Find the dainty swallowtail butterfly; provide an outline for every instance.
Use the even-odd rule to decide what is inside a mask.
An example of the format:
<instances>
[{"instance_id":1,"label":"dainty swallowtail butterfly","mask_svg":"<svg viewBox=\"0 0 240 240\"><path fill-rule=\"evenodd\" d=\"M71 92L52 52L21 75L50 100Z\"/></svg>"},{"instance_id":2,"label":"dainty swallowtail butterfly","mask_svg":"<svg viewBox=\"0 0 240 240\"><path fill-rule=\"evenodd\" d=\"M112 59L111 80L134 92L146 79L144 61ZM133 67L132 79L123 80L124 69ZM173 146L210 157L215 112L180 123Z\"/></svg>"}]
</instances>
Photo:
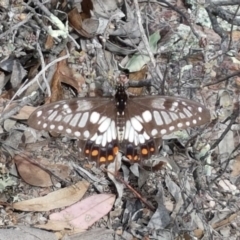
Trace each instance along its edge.
<instances>
[{"instance_id":1,"label":"dainty swallowtail butterfly","mask_svg":"<svg viewBox=\"0 0 240 240\"><path fill-rule=\"evenodd\" d=\"M130 160L135 161L149 158L156 153L161 137L174 131L204 124L211 120L209 110L202 105L193 101L178 97L162 96L156 96L128 97L124 85L118 85L116 89L116 93L114 98L78 98L56 102L42 106L33 112L28 121L29 125L33 128L40 130L46 130L79 139L79 151L90 160L94 160L101 164L111 162L120 149Z\"/></svg>"}]
</instances>

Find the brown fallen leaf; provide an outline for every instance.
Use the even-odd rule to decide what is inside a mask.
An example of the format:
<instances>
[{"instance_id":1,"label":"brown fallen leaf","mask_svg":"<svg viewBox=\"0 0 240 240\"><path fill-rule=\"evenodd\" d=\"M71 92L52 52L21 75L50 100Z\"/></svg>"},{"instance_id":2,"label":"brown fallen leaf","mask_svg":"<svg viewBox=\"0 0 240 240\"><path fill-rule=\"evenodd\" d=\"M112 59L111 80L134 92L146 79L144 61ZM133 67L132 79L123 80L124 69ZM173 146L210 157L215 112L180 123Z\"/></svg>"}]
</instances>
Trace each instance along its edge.
<instances>
[{"instance_id":1,"label":"brown fallen leaf","mask_svg":"<svg viewBox=\"0 0 240 240\"><path fill-rule=\"evenodd\" d=\"M31 114L36 108L37 107L28 106L24 106L16 115L12 116L13 119L24 120L28 119Z\"/></svg>"},{"instance_id":2,"label":"brown fallen leaf","mask_svg":"<svg viewBox=\"0 0 240 240\"><path fill-rule=\"evenodd\" d=\"M29 184L35 186L44 187L48 187L53 185L50 175L39 166L35 164L33 164L29 158L28 154L21 155L19 154L14 156L14 161L16 165L18 172L22 179Z\"/></svg>"},{"instance_id":3,"label":"brown fallen leaf","mask_svg":"<svg viewBox=\"0 0 240 240\"><path fill-rule=\"evenodd\" d=\"M89 186L89 183L85 181L80 181L82 182L79 182L74 185L61 189L51 193L43 197L36 198L15 203L13 203L13 208L18 210L25 211L49 211L53 209L65 207L73 204L81 199L87 190Z\"/></svg>"},{"instance_id":4,"label":"brown fallen leaf","mask_svg":"<svg viewBox=\"0 0 240 240\"><path fill-rule=\"evenodd\" d=\"M231 176L234 177L236 177L240 175L240 156L236 157L236 158L233 163Z\"/></svg>"},{"instance_id":5,"label":"brown fallen leaf","mask_svg":"<svg viewBox=\"0 0 240 240\"><path fill-rule=\"evenodd\" d=\"M97 194L99 195L94 195L87 198L69 207L58 213L54 213L50 215L50 220L66 221L68 223L75 228L82 229L86 229L88 228L101 218L107 214L112 208L113 204L115 200L115 195L111 194Z\"/></svg>"},{"instance_id":6,"label":"brown fallen leaf","mask_svg":"<svg viewBox=\"0 0 240 240\"><path fill-rule=\"evenodd\" d=\"M51 89L52 95L50 101L51 102L53 102L58 101L63 99L63 92L62 88L61 83L64 83L71 86L76 89L76 90L79 94L82 90L82 86L85 82L85 80L83 76L75 71L73 70L75 69L70 68L66 59L61 61L57 64L57 68L53 76L51 84ZM60 56L62 56L66 55L66 51L65 50L61 52Z\"/></svg>"}]
</instances>

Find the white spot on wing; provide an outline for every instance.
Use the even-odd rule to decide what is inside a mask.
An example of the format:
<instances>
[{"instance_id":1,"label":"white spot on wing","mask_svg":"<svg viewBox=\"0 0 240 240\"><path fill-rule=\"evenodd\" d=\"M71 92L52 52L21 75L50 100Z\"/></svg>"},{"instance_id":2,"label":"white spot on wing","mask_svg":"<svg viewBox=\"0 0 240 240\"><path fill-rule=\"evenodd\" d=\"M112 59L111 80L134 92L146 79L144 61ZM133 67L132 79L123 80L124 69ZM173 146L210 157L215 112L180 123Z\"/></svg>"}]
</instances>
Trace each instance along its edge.
<instances>
[{"instance_id":1,"label":"white spot on wing","mask_svg":"<svg viewBox=\"0 0 240 240\"><path fill-rule=\"evenodd\" d=\"M173 120L174 121L178 119L177 113L176 115L174 112L169 112L169 114Z\"/></svg>"},{"instance_id":2,"label":"white spot on wing","mask_svg":"<svg viewBox=\"0 0 240 240\"><path fill-rule=\"evenodd\" d=\"M87 100L82 99L78 101L77 100L78 109L77 107L76 112L83 111L85 111L91 109L93 106L91 102Z\"/></svg>"},{"instance_id":3,"label":"white spot on wing","mask_svg":"<svg viewBox=\"0 0 240 240\"><path fill-rule=\"evenodd\" d=\"M56 117L57 113L57 111L54 111L48 118L49 121L51 121Z\"/></svg>"},{"instance_id":4,"label":"white spot on wing","mask_svg":"<svg viewBox=\"0 0 240 240\"><path fill-rule=\"evenodd\" d=\"M89 116L89 114L90 113L87 112L83 113L83 114L79 123L78 126L81 128L85 127L86 124Z\"/></svg>"},{"instance_id":5,"label":"white spot on wing","mask_svg":"<svg viewBox=\"0 0 240 240\"><path fill-rule=\"evenodd\" d=\"M114 140L116 140L117 136L116 138L116 130L115 121L112 121L111 124L111 128L110 126L111 130L112 138Z\"/></svg>"},{"instance_id":6,"label":"white spot on wing","mask_svg":"<svg viewBox=\"0 0 240 240\"><path fill-rule=\"evenodd\" d=\"M176 128L174 126L170 126L169 129L171 131L172 131Z\"/></svg>"},{"instance_id":7,"label":"white spot on wing","mask_svg":"<svg viewBox=\"0 0 240 240\"><path fill-rule=\"evenodd\" d=\"M193 119L192 123L193 121L193 124L196 124L197 123L196 119Z\"/></svg>"},{"instance_id":8,"label":"white spot on wing","mask_svg":"<svg viewBox=\"0 0 240 240\"><path fill-rule=\"evenodd\" d=\"M42 115L42 111L41 110L37 112L37 117L40 117Z\"/></svg>"},{"instance_id":9,"label":"white spot on wing","mask_svg":"<svg viewBox=\"0 0 240 240\"><path fill-rule=\"evenodd\" d=\"M129 137L128 138L129 142L133 142L134 140L134 134L135 132L132 126L130 126Z\"/></svg>"},{"instance_id":10,"label":"white spot on wing","mask_svg":"<svg viewBox=\"0 0 240 240\"><path fill-rule=\"evenodd\" d=\"M155 121L157 125L163 125L162 117L161 116L159 112L158 111L154 111L153 114Z\"/></svg>"},{"instance_id":11,"label":"white spot on wing","mask_svg":"<svg viewBox=\"0 0 240 240\"><path fill-rule=\"evenodd\" d=\"M152 120L152 115L150 111L148 110L144 111L142 114L142 118L143 116L144 121L148 123L149 122Z\"/></svg>"},{"instance_id":12,"label":"white spot on wing","mask_svg":"<svg viewBox=\"0 0 240 240\"><path fill-rule=\"evenodd\" d=\"M139 122L143 123L143 119L139 116L135 116L135 117Z\"/></svg>"},{"instance_id":13,"label":"white spot on wing","mask_svg":"<svg viewBox=\"0 0 240 240\"><path fill-rule=\"evenodd\" d=\"M85 130L83 134L85 138L89 138L90 134L91 133L87 130Z\"/></svg>"},{"instance_id":14,"label":"white spot on wing","mask_svg":"<svg viewBox=\"0 0 240 240\"><path fill-rule=\"evenodd\" d=\"M58 115L55 120L55 121L60 122L62 119L62 115Z\"/></svg>"},{"instance_id":15,"label":"white spot on wing","mask_svg":"<svg viewBox=\"0 0 240 240\"><path fill-rule=\"evenodd\" d=\"M100 145L102 141L103 135L99 135L96 139L95 143L99 145Z\"/></svg>"},{"instance_id":16,"label":"white spot on wing","mask_svg":"<svg viewBox=\"0 0 240 240\"><path fill-rule=\"evenodd\" d=\"M102 116L98 123L101 124L107 117L106 116Z\"/></svg>"},{"instance_id":17,"label":"white spot on wing","mask_svg":"<svg viewBox=\"0 0 240 240\"><path fill-rule=\"evenodd\" d=\"M67 115L66 118L65 116L63 120L65 123L69 123L69 122L73 115L71 114L69 115Z\"/></svg>"},{"instance_id":18,"label":"white spot on wing","mask_svg":"<svg viewBox=\"0 0 240 240\"><path fill-rule=\"evenodd\" d=\"M51 130L55 128L55 125L53 124L51 124L50 127Z\"/></svg>"},{"instance_id":19,"label":"white spot on wing","mask_svg":"<svg viewBox=\"0 0 240 240\"><path fill-rule=\"evenodd\" d=\"M124 138L126 141L129 137L129 134L131 126L130 122L128 119L126 123L125 134Z\"/></svg>"},{"instance_id":20,"label":"white spot on wing","mask_svg":"<svg viewBox=\"0 0 240 240\"><path fill-rule=\"evenodd\" d=\"M182 117L182 119L187 117L182 113L180 111L179 115L181 119Z\"/></svg>"},{"instance_id":21,"label":"white spot on wing","mask_svg":"<svg viewBox=\"0 0 240 240\"><path fill-rule=\"evenodd\" d=\"M171 104L175 107L178 107L179 103L178 102L174 102Z\"/></svg>"},{"instance_id":22,"label":"white spot on wing","mask_svg":"<svg viewBox=\"0 0 240 240\"><path fill-rule=\"evenodd\" d=\"M43 126L43 128L46 128L47 127L47 123L44 123Z\"/></svg>"},{"instance_id":23,"label":"white spot on wing","mask_svg":"<svg viewBox=\"0 0 240 240\"><path fill-rule=\"evenodd\" d=\"M107 142L107 138L106 131L103 135L102 142L102 146L105 147Z\"/></svg>"},{"instance_id":24,"label":"white spot on wing","mask_svg":"<svg viewBox=\"0 0 240 240\"><path fill-rule=\"evenodd\" d=\"M153 129L151 132L152 137L153 136L157 135L158 132L157 129Z\"/></svg>"},{"instance_id":25,"label":"white spot on wing","mask_svg":"<svg viewBox=\"0 0 240 240\"><path fill-rule=\"evenodd\" d=\"M168 114L166 113L168 112L162 111L161 112L161 113L166 124L168 124L172 122L172 121Z\"/></svg>"},{"instance_id":26,"label":"white spot on wing","mask_svg":"<svg viewBox=\"0 0 240 240\"><path fill-rule=\"evenodd\" d=\"M186 123L187 126L190 126L190 122L188 120Z\"/></svg>"},{"instance_id":27,"label":"white spot on wing","mask_svg":"<svg viewBox=\"0 0 240 240\"><path fill-rule=\"evenodd\" d=\"M139 134L139 140L141 144L144 144L145 143L145 139L143 135L141 134Z\"/></svg>"},{"instance_id":28,"label":"white spot on wing","mask_svg":"<svg viewBox=\"0 0 240 240\"><path fill-rule=\"evenodd\" d=\"M160 131L163 136L164 133L165 135L167 131L166 130L166 129L161 129L161 131Z\"/></svg>"},{"instance_id":29,"label":"white spot on wing","mask_svg":"<svg viewBox=\"0 0 240 240\"><path fill-rule=\"evenodd\" d=\"M201 112L202 112L203 108L202 110L202 107L198 107L198 111Z\"/></svg>"},{"instance_id":30,"label":"white spot on wing","mask_svg":"<svg viewBox=\"0 0 240 240\"><path fill-rule=\"evenodd\" d=\"M75 131L74 134L76 137L80 137L81 135L82 134L78 131Z\"/></svg>"},{"instance_id":31,"label":"white spot on wing","mask_svg":"<svg viewBox=\"0 0 240 240\"><path fill-rule=\"evenodd\" d=\"M112 140L112 131L111 133L112 129L112 124L111 122L111 126L108 128L106 134L107 132L107 141L109 144Z\"/></svg>"},{"instance_id":32,"label":"white spot on wing","mask_svg":"<svg viewBox=\"0 0 240 240\"><path fill-rule=\"evenodd\" d=\"M98 135L96 132L90 140L93 141L95 141L97 139Z\"/></svg>"},{"instance_id":33,"label":"white spot on wing","mask_svg":"<svg viewBox=\"0 0 240 240\"><path fill-rule=\"evenodd\" d=\"M69 107L67 110L66 108L66 113L68 114L72 113L72 111Z\"/></svg>"},{"instance_id":34,"label":"white spot on wing","mask_svg":"<svg viewBox=\"0 0 240 240\"><path fill-rule=\"evenodd\" d=\"M177 126L178 127L180 128L184 125L182 123L178 123Z\"/></svg>"},{"instance_id":35,"label":"white spot on wing","mask_svg":"<svg viewBox=\"0 0 240 240\"><path fill-rule=\"evenodd\" d=\"M100 117L100 114L97 112L92 112L91 116L90 117L90 122L94 124L97 123Z\"/></svg>"},{"instance_id":36,"label":"white spot on wing","mask_svg":"<svg viewBox=\"0 0 240 240\"><path fill-rule=\"evenodd\" d=\"M69 127L67 130L66 128L66 131L69 135L72 131Z\"/></svg>"},{"instance_id":37,"label":"white spot on wing","mask_svg":"<svg viewBox=\"0 0 240 240\"><path fill-rule=\"evenodd\" d=\"M146 140L149 140L150 139L149 135L145 132L144 131L143 135Z\"/></svg>"},{"instance_id":38,"label":"white spot on wing","mask_svg":"<svg viewBox=\"0 0 240 240\"><path fill-rule=\"evenodd\" d=\"M142 124L134 117L131 118L131 123L134 128L136 131L140 132L143 128Z\"/></svg>"},{"instance_id":39,"label":"white spot on wing","mask_svg":"<svg viewBox=\"0 0 240 240\"><path fill-rule=\"evenodd\" d=\"M104 120L98 128L99 131L103 133L104 132L107 130L110 125L111 121L111 120L112 119L108 118Z\"/></svg>"},{"instance_id":40,"label":"white spot on wing","mask_svg":"<svg viewBox=\"0 0 240 240\"><path fill-rule=\"evenodd\" d=\"M58 130L62 131L63 130L63 126L61 125L59 125L58 128Z\"/></svg>"},{"instance_id":41,"label":"white spot on wing","mask_svg":"<svg viewBox=\"0 0 240 240\"><path fill-rule=\"evenodd\" d=\"M186 117L190 117L189 118L193 115L192 114L187 108L183 108L184 113L188 116Z\"/></svg>"},{"instance_id":42,"label":"white spot on wing","mask_svg":"<svg viewBox=\"0 0 240 240\"><path fill-rule=\"evenodd\" d=\"M134 141L134 145L137 146L138 146L139 142L139 138L137 133L135 131Z\"/></svg>"},{"instance_id":43,"label":"white spot on wing","mask_svg":"<svg viewBox=\"0 0 240 240\"><path fill-rule=\"evenodd\" d=\"M74 127L76 126L82 114L83 113L77 113L77 115L76 113L72 119L69 124Z\"/></svg>"}]
</instances>

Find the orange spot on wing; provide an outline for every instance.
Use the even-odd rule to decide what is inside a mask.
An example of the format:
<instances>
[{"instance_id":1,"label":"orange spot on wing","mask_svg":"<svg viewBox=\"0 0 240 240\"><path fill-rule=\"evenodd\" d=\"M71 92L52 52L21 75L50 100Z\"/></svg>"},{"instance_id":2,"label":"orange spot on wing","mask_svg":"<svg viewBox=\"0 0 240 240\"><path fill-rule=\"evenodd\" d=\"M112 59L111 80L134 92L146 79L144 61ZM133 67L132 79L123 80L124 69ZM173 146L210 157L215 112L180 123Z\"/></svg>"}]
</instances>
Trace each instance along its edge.
<instances>
[{"instance_id":1,"label":"orange spot on wing","mask_svg":"<svg viewBox=\"0 0 240 240\"><path fill-rule=\"evenodd\" d=\"M114 156L115 155L118 153L119 149L116 145L113 149Z\"/></svg>"},{"instance_id":2,"label":"orange spot on wing","mask_svg":"<svg viewBox=\"0 0 240 240\"><path fill-rule=\"evenodd\" d=\"M109 161L113 161L113 155L109 155L107 159Z\"/></svg>"},{"instance_id":3,"label":"orange spot on wing","mask_svg":"<svg viewBox=\"0 0 240 240\"><path fill-rule=\"evenodd\" d=\"M97 150L93 150L91 154L93 156L97 156L99 153L99 151Z\"/></svg>"},{"instance_id":4,"label":"orange spot on wing","mask_svg":"<svg viewBox=\"0 0 240 240\"><path fill-rule=\"evenodd\" d=\"M132 155L127 155L127 157L130 161L131 160L133 159L132 156Z\"/></svg>"},{"instance_id":5,"label":"orange spot on wing","mask_svg":"<svg viewBox=\"0 0 240 240\"><path fill-rule=\"evenodd\" d=\"M101 162L106 162L106 158L104 157L102 157L98 160Z\"/></svg>"},{"instance_id":6,"label":"orange spot on wing","mask_svg":"<svg viewBox=\"0 0 240 240\"><path fill-rule=\"evenodd\" d=\"M152 146L150 149L150 152L154 152L155 150L154 146L153 148Z\"/></svg>"},{"instance_id":7,"label":"orange spot on wing","mask_svg":"<svg viewBox=\"0 0 240 240\"><path fill-rule=\"evenodd\" d=\"M139 160L139 156L137 155L135 155L133 159L134 161L138 161Z\"/></svg>"},{"instance_id":8,"label":"orange spot on wing","mask_svg":"<svg viewBox=\"0 0 240 240\"><path fill-rule=\"evenodd\" d=\"M144 155L147 155L148 154L148 150L146 148L142 148L141 152L143 156Z\"/></svg>"}]
</instances>

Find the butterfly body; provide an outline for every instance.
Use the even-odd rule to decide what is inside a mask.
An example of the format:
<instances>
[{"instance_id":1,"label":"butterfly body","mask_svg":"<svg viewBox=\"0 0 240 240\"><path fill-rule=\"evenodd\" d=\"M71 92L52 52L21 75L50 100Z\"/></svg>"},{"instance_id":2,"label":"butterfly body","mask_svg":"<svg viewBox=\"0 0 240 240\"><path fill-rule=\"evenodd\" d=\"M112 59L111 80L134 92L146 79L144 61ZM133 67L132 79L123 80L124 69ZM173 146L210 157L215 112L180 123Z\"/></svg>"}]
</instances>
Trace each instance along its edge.
<instances>
[{"instance_id":1,"label":"butterfly body","mask_svg":"<svg viewBox=\"0 0 240 240\"><path fill-rule=\"evenodd\" d=\"M124 87L120 84L117 88L114 98L78 98L70 100L65 100L45 105L39 108L33 112L28 121L29 125L35 129L56 132L79 140L79 150L83 156L100 163L107 163L113 161L115 156L120 149L130 160L135 161L149 158L156 153L162 136L177 130L201 125L211 120L209 110L200 104L189 100L178 97L158 96L148 96L129 98Z\"/></svg>"}]
</instances>

